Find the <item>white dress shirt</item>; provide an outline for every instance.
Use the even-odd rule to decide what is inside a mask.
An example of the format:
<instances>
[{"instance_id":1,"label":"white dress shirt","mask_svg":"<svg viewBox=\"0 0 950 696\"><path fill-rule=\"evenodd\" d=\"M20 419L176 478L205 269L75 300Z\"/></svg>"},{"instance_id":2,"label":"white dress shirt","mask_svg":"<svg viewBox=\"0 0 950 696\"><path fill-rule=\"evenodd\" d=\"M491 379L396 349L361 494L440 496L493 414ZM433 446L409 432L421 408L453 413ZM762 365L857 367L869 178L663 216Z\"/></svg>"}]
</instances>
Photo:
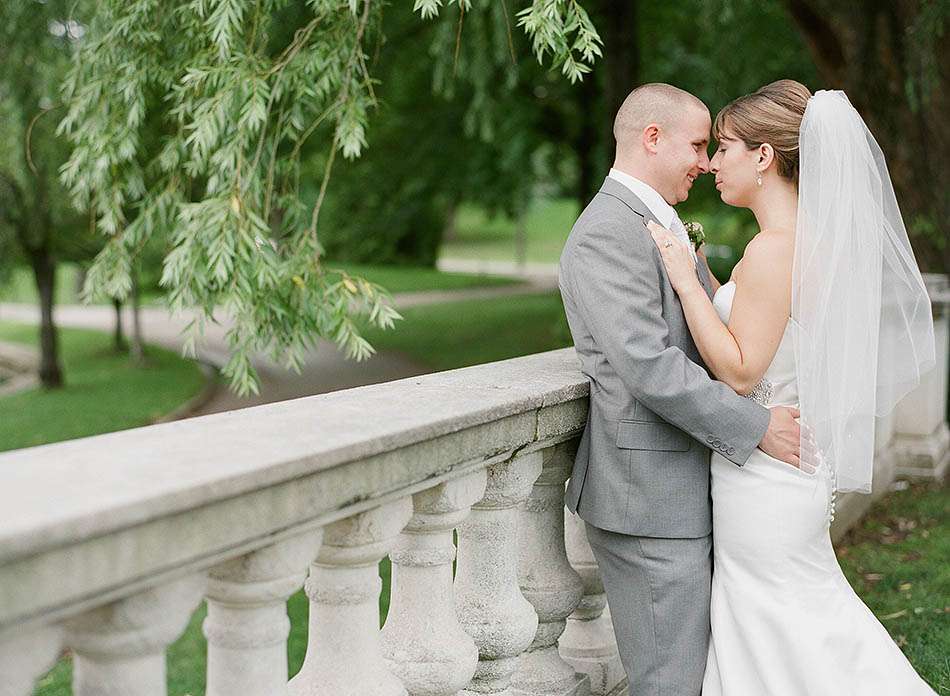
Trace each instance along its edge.
<instances>
[{"instance_id":1,"label":"white dress shirt","mask_svg":"<svg viewBox=\"0 0 950 696\"><path fill-rule=\"evenodd\" d=\"M610 168L608 176L625 186L645 204L657 219L660 224L668 229L679 239L688 245L695 262L696 258L694 247L683 224L673 207L665 201L657 191L644 182L630 175L615 168Z\"/></svg>"}]
</instances>

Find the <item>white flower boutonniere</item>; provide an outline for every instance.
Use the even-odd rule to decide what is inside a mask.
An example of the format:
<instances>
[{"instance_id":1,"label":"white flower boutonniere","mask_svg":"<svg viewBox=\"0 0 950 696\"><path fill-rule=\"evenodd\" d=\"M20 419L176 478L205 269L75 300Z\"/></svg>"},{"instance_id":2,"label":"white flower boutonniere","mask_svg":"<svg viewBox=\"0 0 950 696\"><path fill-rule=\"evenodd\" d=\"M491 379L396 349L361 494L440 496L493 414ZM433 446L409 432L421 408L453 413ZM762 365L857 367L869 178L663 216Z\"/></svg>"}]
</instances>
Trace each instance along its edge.
<instances>
[{"instance_id":1,"label":"white flower boutonniere","mask_svg":"<svg viewBox=\"0 0 950 696\"><path fill-rule=\"evenodd\" d=\"M694 221L684 222L684 226L688 234L689 238L697 252L705 241L705 235L703 227L701 223Z\"/></svg>"}]
</instances>

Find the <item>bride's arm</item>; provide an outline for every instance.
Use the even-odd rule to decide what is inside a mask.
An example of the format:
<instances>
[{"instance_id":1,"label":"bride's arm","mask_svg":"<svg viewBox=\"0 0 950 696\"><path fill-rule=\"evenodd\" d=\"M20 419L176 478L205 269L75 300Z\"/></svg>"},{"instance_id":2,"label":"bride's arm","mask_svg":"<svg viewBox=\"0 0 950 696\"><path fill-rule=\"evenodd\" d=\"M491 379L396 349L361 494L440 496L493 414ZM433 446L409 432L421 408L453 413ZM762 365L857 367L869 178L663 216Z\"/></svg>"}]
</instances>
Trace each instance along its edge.
<instances>
[{"instance_id":1,"label":"bride's arm","mask_svg":"<svg viewBox=\"0 0 950 696\"><path fill-rule=\"evenodd\" d=\"M665 230L653 228L654 238L660 250L670 281L680 298L689 329L703 359L715 376L741 394L748 394L761 379L775 355L785 329L791 303L791 264L793 249L790 239L777 235L759 235L747 246L741 267L736 274L737 289L728 326L723 324L695 273L695 268L687 247ZM665 247L668 240L673 242L673 246Z\"/></svg>"}]
</instances>

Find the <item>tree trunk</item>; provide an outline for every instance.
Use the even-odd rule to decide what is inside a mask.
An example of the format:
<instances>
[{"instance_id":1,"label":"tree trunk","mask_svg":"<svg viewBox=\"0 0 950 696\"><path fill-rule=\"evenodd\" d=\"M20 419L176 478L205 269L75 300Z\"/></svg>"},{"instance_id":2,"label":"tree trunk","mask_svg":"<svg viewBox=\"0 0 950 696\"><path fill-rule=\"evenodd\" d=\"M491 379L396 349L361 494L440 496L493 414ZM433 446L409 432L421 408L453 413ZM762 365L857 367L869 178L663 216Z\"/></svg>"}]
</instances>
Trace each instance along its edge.
<instances>
[{"instance_id":1,"label":"tree trunk","mask_svg":"<svg viewBox=\"0 0 950 696\"><path fill-rule=\"evenodd\" d=\"M950 110L950 31L939 35L936 28L927 28L923 13L938 12L947 20L950 11L921 2L894 2L874 1L843 3L830 0L783 0L787 9L805 38L826 87L844 90L871 130L885 154L899 204L921 269L945 273L950 267L950 246L945 243L950 215L950 169L945 165L950 157L950 132L946 126L946 115ZM925 66L932 60L932 72Z\"/></svg>"},{"instance_id":2,"label":"tree trunk","mask_svg":"<svg viewBox=\"0 0 950 696\"><path fill-rule=\"evenodd\" d=\"M605 100L604 141L609 145L608 150L612 155L613 149L613 119L626 97L639 83L638 4L635 0L628 0L624 2L608 2L607 6L604 39L604 62L606 70Z\"/></svg>"},{"instance_id":3,"label":"tree trunk","mask_svg":"<svg viewBox=\"0 0 950 696\"><path fill-rule=\"evenodd\" d=\"M527 231L526 227L527 209L519 211L516 221L515 246L515 258L518 269L523 272L525 271L527 259Z\"/></svg>"},{"instance_id":4,"label":"tree trunk","mask_svg":"<svg viewBox=\"0 0 950 696\"><path fill-rule=\"evenodd\" d=\"M114 331L114 351L117 353L125 353L127 349L122 326L122 302L116 298L112 298L112 302L115 314Z\"/></svg>"},{"instance_id":5,"label":"tree trunk","mask_svg":"<svg viewBox=\"0 0 950 696\"><path fill-rule=\"evenodd\" d=\"M598 167L597 151L601 146L602 131L598 126L599 120L596 115L600 111L599 102L603 99L593 72L586 76L579 88L580 100L580 128L573 146L578 158L578 178L576 195L579 211L584 209L598 189L601 179L607 173L595 171Z\"/></svg>"},{"instance_id":6,"label":"tree trunk","mask_svg":"<svg viewBox=\"0 0 950 696\"><path fill-rule=\"evenodd\" d=\"M615 143L613 135L613 123L616 113L626 97L639 83L638 2L634 0L622 2L604 2L594 10L596 25L603 28L604 51L603 66L588 75L581 84L579 93L581 125L575 144L579 165L577 196L580 209L584 208L599 188L608 167L614 159ZM594 79L597 74L601 77L599 81Z\"/></svg>"},{"instance_id":7,"label":"tree trunk","mask_svg":"<svg viewBox=\"0 0 950 696\"><path fill-rule=\"evenodd\" d=\"M55 265L47 247L30 250L31 263L40 300L41 317L40 332L40 359L39 376L42 386L49 389L61 387L64 383L58 350L58 340L57 331L53 321L53 308L55 285Z\"/></svg>"},{"instance_id":8,"label":"tree trunk","mask_svg":"<svg viewBox=\"0 0 950 696\"><path fill-rule=\"evenodd\" d=\"M130 355L134 363L140 365L144 363L144 349L141 325L140 306L140 288L138 280L138 275L134 267L131 272L132 285L131 294L133 319L132 326L132 334L130 348Z\"/></svg>"},{"instance_id":9,"label":"tree trunk","mask_svg":"<svg viewBox=\"0 0 950 696\"><path fill-rule=\"evenodd\" d=\"M453 200L449 205L446 215L444 228L442 236L442 243L455 241L457 237L457 225L458 201Z\"/></svg>"}]
</instances>

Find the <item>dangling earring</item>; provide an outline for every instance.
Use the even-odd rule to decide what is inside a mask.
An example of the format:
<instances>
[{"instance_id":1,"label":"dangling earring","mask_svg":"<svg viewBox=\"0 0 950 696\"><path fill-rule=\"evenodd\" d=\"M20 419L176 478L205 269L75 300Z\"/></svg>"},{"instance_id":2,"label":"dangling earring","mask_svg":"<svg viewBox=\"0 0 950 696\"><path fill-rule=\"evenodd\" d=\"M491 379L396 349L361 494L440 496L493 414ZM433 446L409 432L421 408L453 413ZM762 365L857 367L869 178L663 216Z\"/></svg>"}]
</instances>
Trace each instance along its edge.
<instances>
[{"instance_id":1,"label":"dangling earring","mask_svg":"<svg viewBox=\"0 0 950 696\"><path fill-rule=\"evenodd\" d=\"M757 172L756 175L755 181L757 186L761 187L763 183L761 172Z\"/></svg>"}]
</instances>

